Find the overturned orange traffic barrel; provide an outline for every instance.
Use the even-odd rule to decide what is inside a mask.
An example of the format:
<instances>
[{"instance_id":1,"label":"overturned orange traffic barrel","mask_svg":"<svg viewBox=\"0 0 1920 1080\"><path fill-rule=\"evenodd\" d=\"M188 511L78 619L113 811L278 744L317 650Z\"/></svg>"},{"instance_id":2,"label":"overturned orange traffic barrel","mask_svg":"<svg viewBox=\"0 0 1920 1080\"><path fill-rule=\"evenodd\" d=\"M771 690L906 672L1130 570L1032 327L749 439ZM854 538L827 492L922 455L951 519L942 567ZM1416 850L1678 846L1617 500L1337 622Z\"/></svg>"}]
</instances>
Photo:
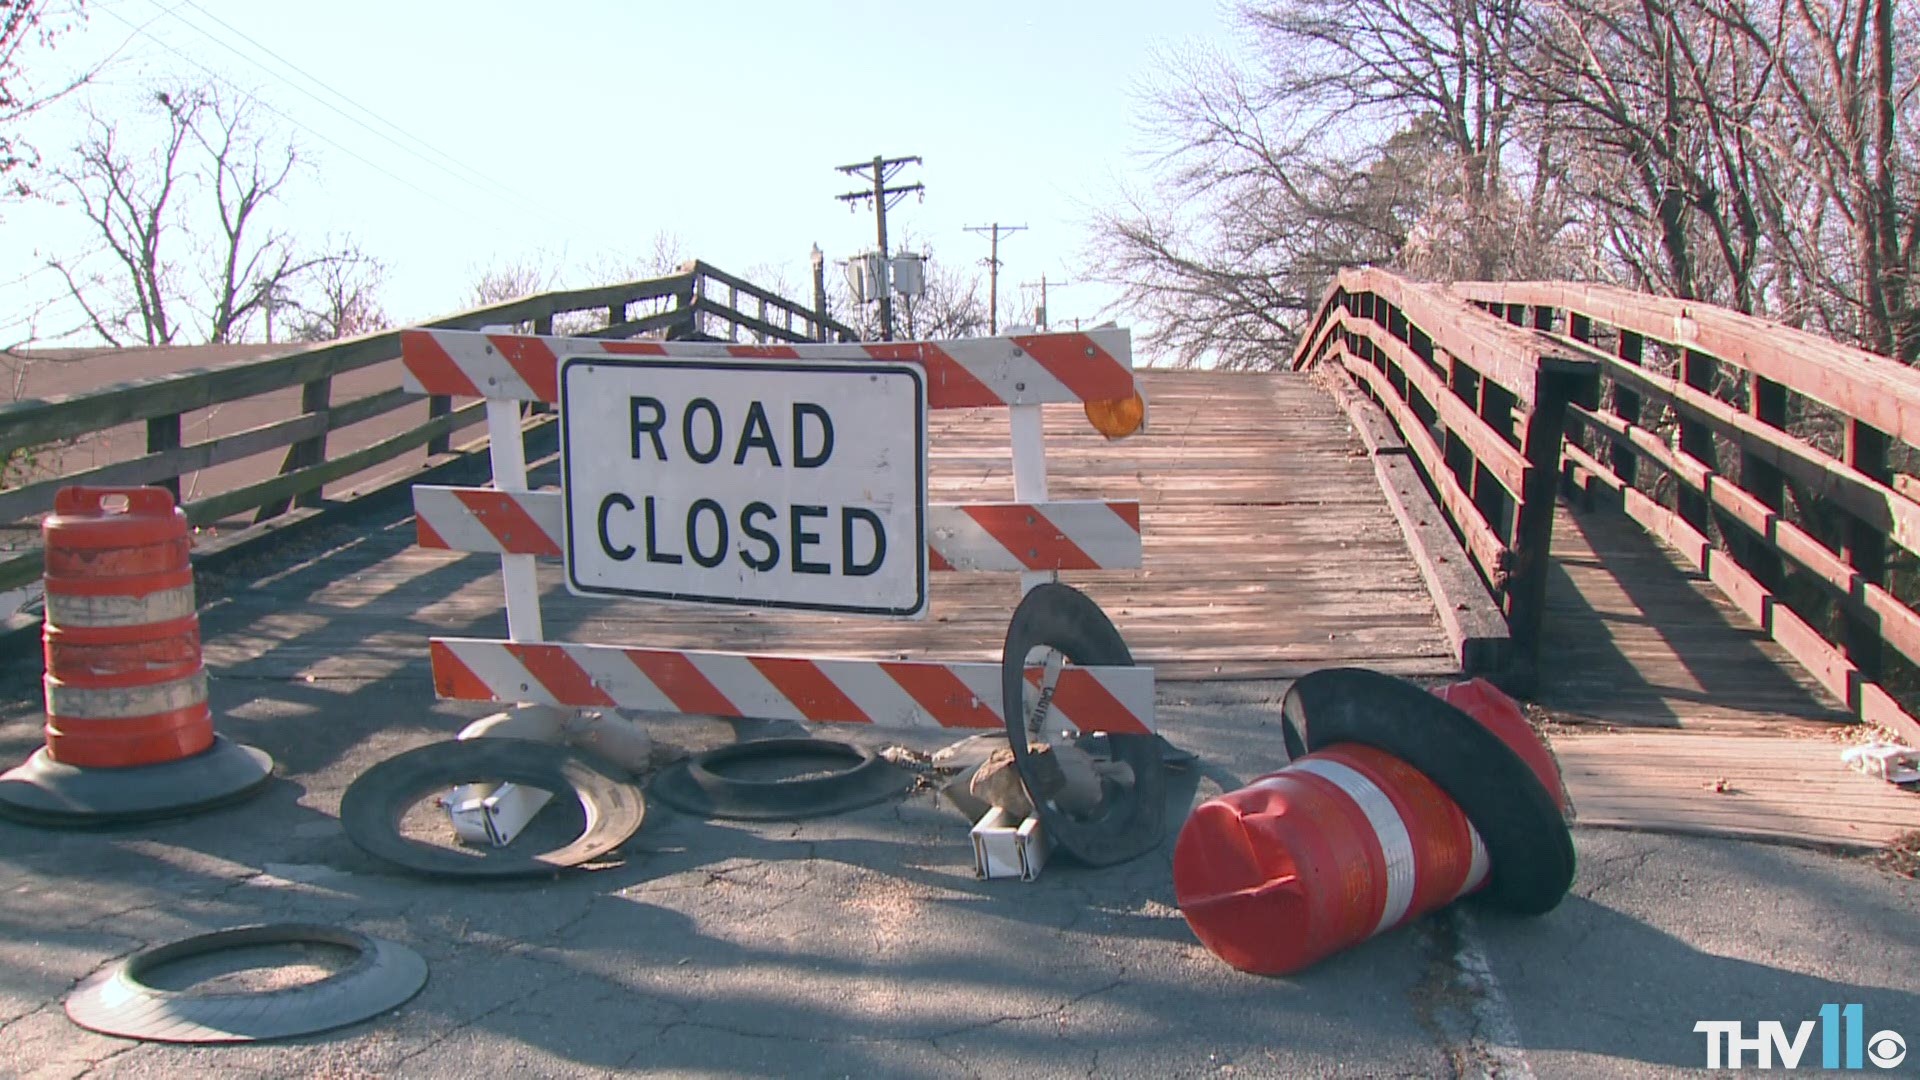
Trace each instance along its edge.
<instances>
[{"instance_id":1,"label":"overturned orange traffic barrel","mask_svg":"<svg viewBox=\"0 0 1920 1080\"><path fill-rule=\"evenodd\" d=\"M0 777L0 813L51 822L141 818L178 813L238 798L257 789L272 773L266 754L222 740L213 728L198 628L187 521L166 489L70 487L57 492L54 510L44 521L46 746L22 766Z\"/></svg>"},{"instance_id":2,"label":"overturned orange traffic barrel","mask_svg":"<svg viewBox=\"0 0 1920 1080\"><path fill-rule=\"evenodd\" d=\"M1263 974L1287 974L1475 892L1502 908L1532 915L1555 907L1572 883L1574 856L1557 769L1514 703L1479 679L1432 693L1375 672L1341 669L1317 672L1294 683L1283 706L1285 736L1293 761L1287 768L1200 805L1187 822L1176 844L1173 869L1177 902L1194 933L1210 950L1237 968Z\"/></svg>"}]
</instances>

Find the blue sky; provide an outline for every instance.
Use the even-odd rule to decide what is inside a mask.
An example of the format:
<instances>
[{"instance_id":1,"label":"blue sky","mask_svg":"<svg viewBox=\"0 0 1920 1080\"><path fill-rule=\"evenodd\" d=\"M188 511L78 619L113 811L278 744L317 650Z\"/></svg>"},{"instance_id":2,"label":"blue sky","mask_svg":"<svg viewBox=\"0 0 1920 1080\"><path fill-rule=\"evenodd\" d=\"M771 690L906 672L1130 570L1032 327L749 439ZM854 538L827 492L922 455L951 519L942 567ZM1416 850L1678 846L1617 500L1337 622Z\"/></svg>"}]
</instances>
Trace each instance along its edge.
<instances>
[{"instance_id":1,"label":"blue sky","mask_svg":"<svg viewBox=\"0 0 1920 1080\"><path fill-rule=\"evenodd\" d=\"M39 69L48 74L120 51L88 96L99 110L126 113L156 79L223 80L261 95L316 167L290 187L282 221L303 236L349 233L387 264L386 309L407 321L460 308L479 268L530 259L557 270L561 284L587 284L593 266L650 252L657 232L676 234L687 252L736 273L767 267L804 289L811 244L840 259L872 244L872 215L834 200L858 184L834 167L881 154L924 158L900 178L927 184L924 202L907 199L889 220L948 263L984 260L988 243L964 228L996 221L1029 227L1002 243L1003 289L1041 277L1080 282L1088 209L1140 175L1137 88L1165 50L1227 39L1225 16L1208 3L978 3L740 2L411 3L401 0L272 5L238 0L94 0L86 29L67 38ZM86 243L75 209L13 205L0 226L0 283L35 270L41 254ZM39 117L29 134L56 160L80 134L76 108L63 106ZM1053 319L1093 316L1111 294L1089 283L1054 290ZM44 272L8 288L2 323L59 286ZM376 120L299 75L299 71L370 109Z\"/></svg>"}]
</instances>

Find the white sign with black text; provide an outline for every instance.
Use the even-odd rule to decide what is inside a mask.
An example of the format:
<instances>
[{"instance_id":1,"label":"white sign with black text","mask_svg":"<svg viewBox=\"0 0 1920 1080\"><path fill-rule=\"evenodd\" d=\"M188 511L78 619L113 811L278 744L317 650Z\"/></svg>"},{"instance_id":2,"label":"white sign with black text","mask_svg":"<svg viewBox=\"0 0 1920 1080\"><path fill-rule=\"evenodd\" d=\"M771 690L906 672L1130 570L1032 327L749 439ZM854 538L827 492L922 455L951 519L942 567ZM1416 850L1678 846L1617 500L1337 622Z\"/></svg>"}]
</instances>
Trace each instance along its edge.
<instances>
[{"instance_id":1,"label":"white sign with black text","mask_svg":"<svg viewBox=\"0 0 1920 1080\"><path fill-rule=\"evenodd\" d=\"M567 587L577 594L909 617L924 615L927 602L925 515L926 393L922 370L902 364L659 359L597 355L564 358L559 366Z\"/></svg>"}]
</instances>

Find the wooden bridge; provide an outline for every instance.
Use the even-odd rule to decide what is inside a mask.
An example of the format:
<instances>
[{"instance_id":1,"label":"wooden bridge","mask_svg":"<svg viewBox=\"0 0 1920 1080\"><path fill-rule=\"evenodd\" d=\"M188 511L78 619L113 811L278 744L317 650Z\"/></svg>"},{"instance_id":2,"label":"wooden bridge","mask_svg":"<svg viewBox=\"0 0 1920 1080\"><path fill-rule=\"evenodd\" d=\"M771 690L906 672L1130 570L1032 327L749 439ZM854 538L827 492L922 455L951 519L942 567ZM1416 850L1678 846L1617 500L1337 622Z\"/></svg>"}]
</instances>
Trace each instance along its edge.
<instances>
[{"instance_id":1,"label":"wooden bridge","mask_svg":"<svg viewBox=\"0 0 1920 1080\"><path fill-rule=\"evenodd\" d=\"M1143 571L1065 575L1100 601L1171 696L1187 681L1236 681L1277 702L1281 681L1326 665L1360 665L1420 679L1485 673L1531 699L1551 733L1582 822L1872 846L1920 823L1912 795L1842 770L1838 751L1867 721L1917 744L1920 505L1908 474L1920 435L1920 373L1825 340L1718 309L1602 288L1546 283L1431 286L1369 270L1343 273L1285 369L1263 374L1146 370L1139 377L1152 411L1146 435L1111 443L1088 430L1076 407L1047 407L1052 494L1138 498L1146 546ZM357 680L422 677L428 635L497 634L504 628L493 562L415 547L402 494L412 482L465 469L476 447L454 445L480 407L411 396L399 388L396 333L0 406L0 455L37 447L54 472L0 490L0 522L14 523L17 553L0 556L0 591L38 577L31 525L66 483L189 483L188 517L202 527L201 587L224 611L206 650L217 679ZM673 611L568 596L555 568L541 568L548 638L672 647L996 660L1014 594L936 578L930 619L903 623L724 608ZM816 341L852 332L818 313L700 263L669 278L526 298L433 322L444 328L507 326L610 337L703 334L731 341ZM930 496L1012 497L1003 414L939 412L930 429ZM534 484L556 484L552 415L530 410L524 428ZM0 648L30 648L33 619L17 615ZM71 451L88 443L120 448L90 459Z\"/></svg>"}]
</instances>

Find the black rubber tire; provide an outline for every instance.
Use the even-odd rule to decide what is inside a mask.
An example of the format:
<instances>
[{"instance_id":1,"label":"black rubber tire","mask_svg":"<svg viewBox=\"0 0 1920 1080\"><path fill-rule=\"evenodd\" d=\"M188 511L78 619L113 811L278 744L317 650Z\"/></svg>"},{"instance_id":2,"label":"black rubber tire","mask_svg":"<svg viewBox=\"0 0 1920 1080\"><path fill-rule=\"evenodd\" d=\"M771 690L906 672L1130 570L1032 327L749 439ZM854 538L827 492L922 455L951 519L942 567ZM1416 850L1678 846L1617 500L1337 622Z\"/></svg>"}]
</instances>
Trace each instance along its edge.
<instances>
[{"instance_id":1,"label":"black rubber tire","mask_svg":"<svg viewBox=\"0 0 1920 1080\"><path fill-rule=\"evenodd\" d=\"M851 744L807 737L750 740L701 753L659 771L650 785L650 794L660 802L694 816L739 820L797 820L832 815L870 806L905 793L912 785L912 775L885 762L863 748ZM791 779L753 780L725 776L715 769L728 763L797 757L839 759L848 766L829 775Z\"/></svg>"},{"instance_id":2,"label":"black rubber tire","mask_svg":"<svg viewBox=\"0 0 1920 1080\"><path fill-rule=\"evenodd\" d=\"M1003 713L1010 745L1021 775L1030 790L1035 787L1027 740L1024 703L1026 657L1033 648L1052 647L1080 666L1130 666L1134 662L1123 638L1093 600L1070 586L1047 582L1027 592L1010 620L1002 660ZM1158 848L1164 830L1166 791L1162 740L1156 734L1091 736L1106 741L1112 759L1128 763L1136 780L1127 796L1109 799L1099 816L1079 819L1044 802L1035 807L1045 832L1058 850L1085 865L1098 867L1122 863Z\"/></svg>"},{"instance_id":3,"label":"black rubber tire","mask_svg":"<svg viewBox=\"0 0 1920 1080\"><path fill-rule=\"evenodd\" d=\"M351 784L342 797L340 817L347 836L366 853L409 871L430 876L497 879L547 875L607 855L629 839L641 828L646 808L640 791L617 766L576 748L514 738L490 737L436 743L416 748L374 765ZM407 839L397 829L405 811L433 792L474 781L511 782L577 798L585 816L585 829L575 841L550 851L528 854L500 848L450 849Z\"/></svg>"},{"instance_id":4,"label":"black rubber tire","mask_svg":"<svg viewBox=\"0 0 1920 1080\"><path fill-rule=\"evenodd\" d=\"M421 956L404 946L343 929L316 924L288 923L239 927L192 937L140 951L99 971L82 982L64 1003L68 1017L79 1026L104 1034L167 1043L233 1043L292 1037L326 1031L372 1018L412 999L427 982L427 967ZM359 954L351 966L311 984L261 992L205 993L166 991L146 985L143 978L162 965L221 951L275 944L328 944L355 950Z\"/></svg>"},{"instance_id":5,"label":"black rubber tire","mask_svg":"<svg viewBox=\"0 0 1920 1080\"><path fill-rule=\"evenodd\" d=\"M1296 681L1285 696L1283 735L1292 758L1344 742L1371 746L1396 756L1424 774L1459 806L1485 843L1491 867L1488 885L1479 895L1494 906L1520 914L1541 914L1554 908L1569 891L1575 871L1575 852L1566 819L1541 780L1516 752L1474 718L1414 684L1381 673L1351 668L1316 671Z\"/></svg>"}]
</instances>

